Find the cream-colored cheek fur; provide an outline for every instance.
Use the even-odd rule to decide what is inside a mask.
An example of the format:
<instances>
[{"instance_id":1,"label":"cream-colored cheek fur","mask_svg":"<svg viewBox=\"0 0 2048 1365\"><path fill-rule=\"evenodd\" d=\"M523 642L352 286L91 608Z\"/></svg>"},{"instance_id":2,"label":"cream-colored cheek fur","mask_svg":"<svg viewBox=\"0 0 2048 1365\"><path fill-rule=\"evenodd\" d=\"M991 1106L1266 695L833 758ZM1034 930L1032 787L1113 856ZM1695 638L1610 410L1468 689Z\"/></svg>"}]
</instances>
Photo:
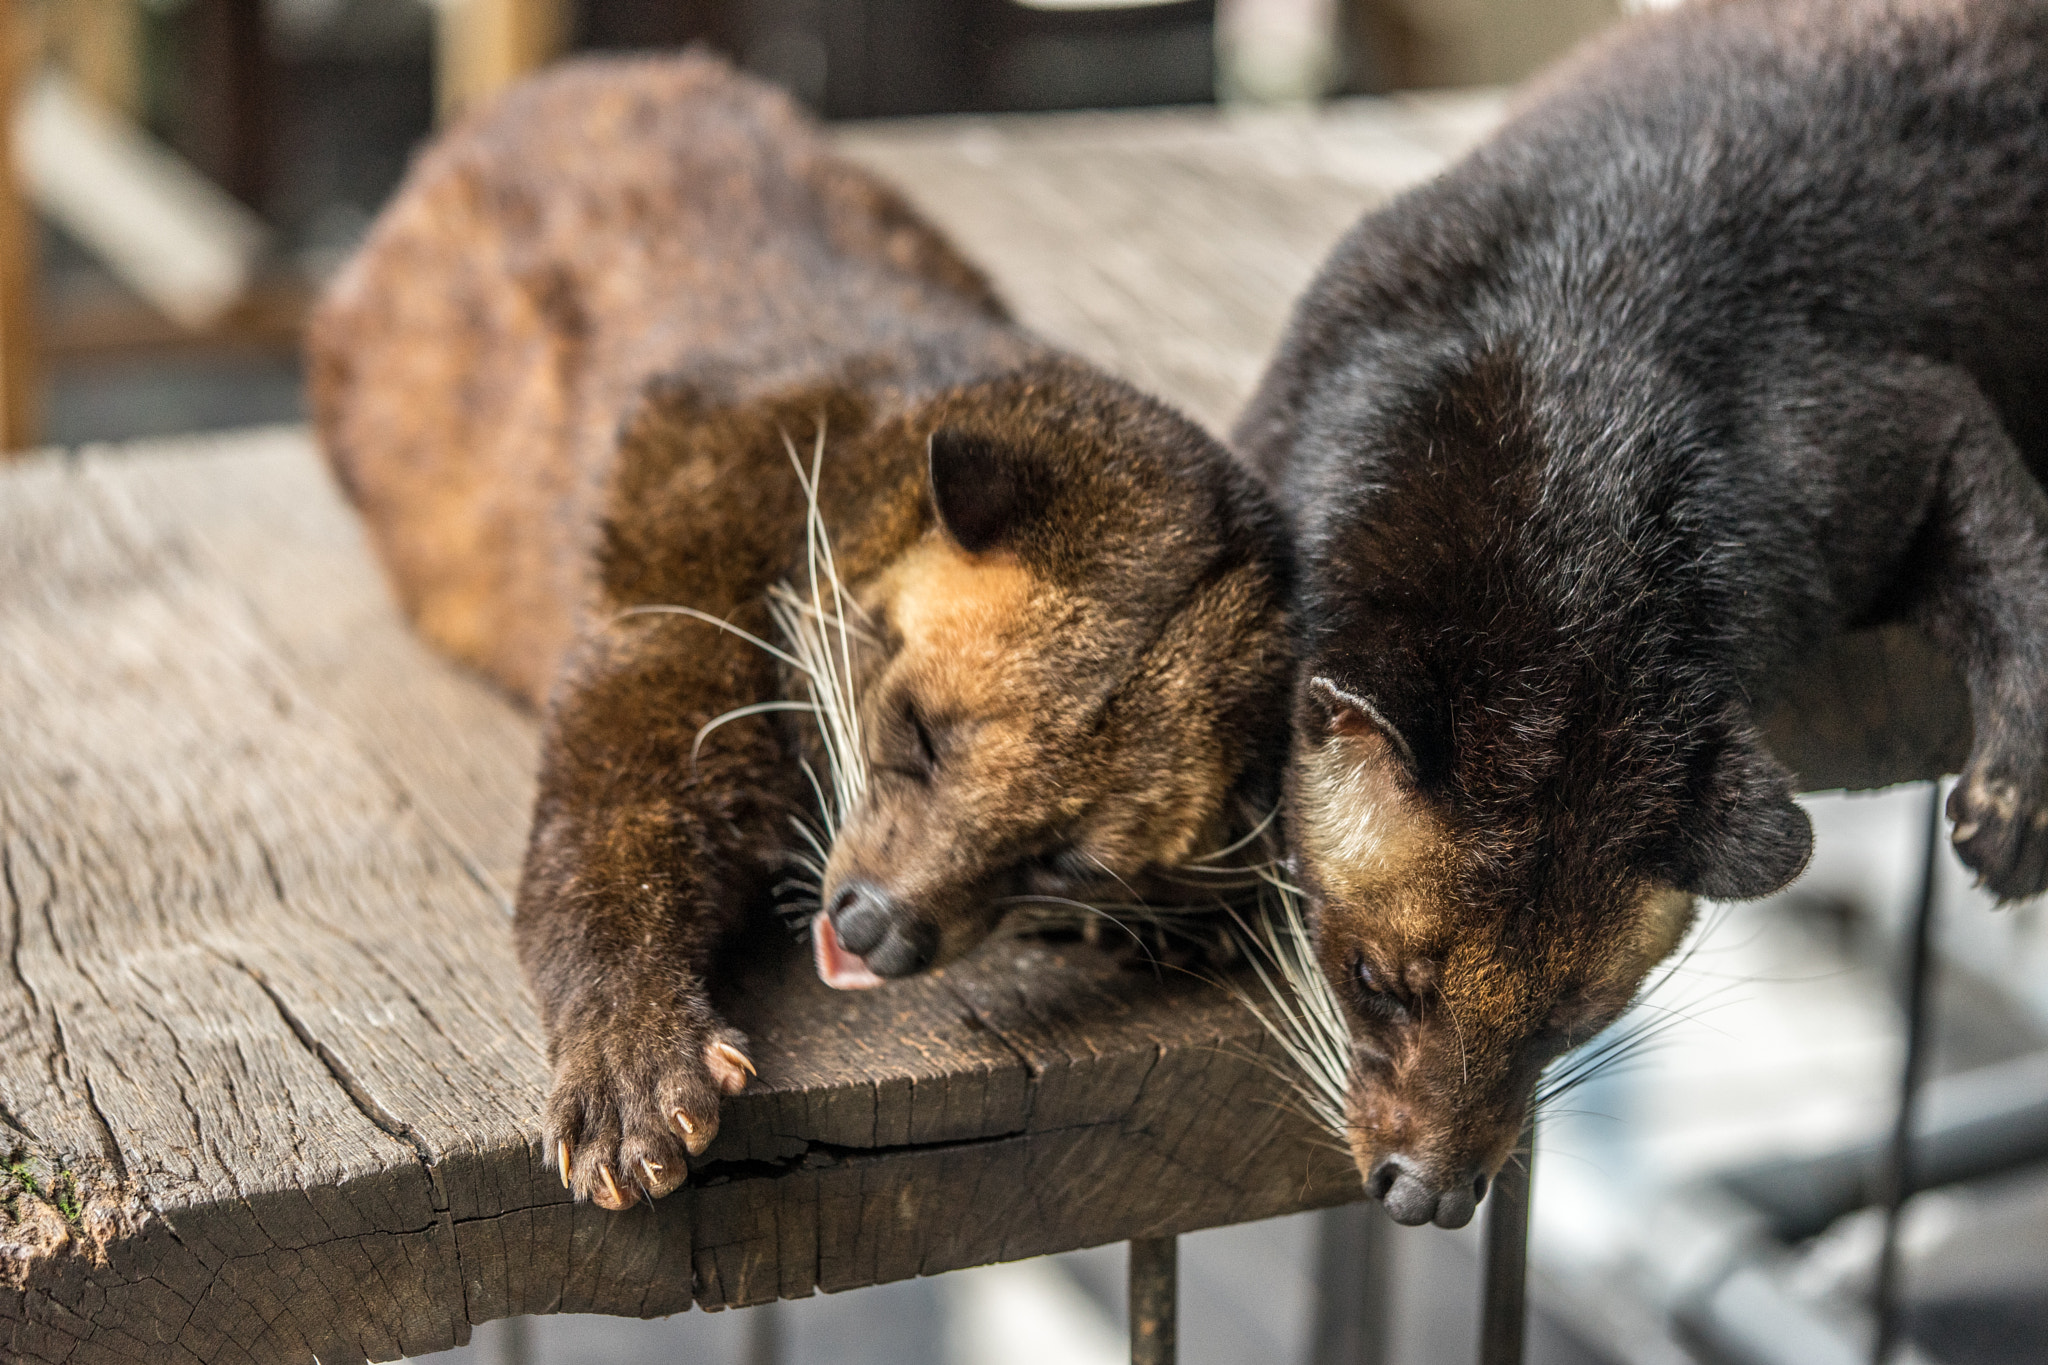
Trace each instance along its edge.
<instances>
[{"instance_id":1,"label":"cream-colored cheek fur","mask_svg":"<svg viewBox=\"0 0 2048 1365\"><path fill-rule=\"evenodd\" d=\"M1653 885L1644 894L1639 904L1639 940L1643 946L1642 971L1646 971L1675 951L1693 922L1697 902L1691 894L1670 886Z\"/></svg>"},{"instance_id":2,"label":"cream-colored cheek fur","mask_svg":"<svg viewBox=\"0 0 2048 1365\"><path fill-rule=\"evenodd\" d=\"M1362 894L1372 888L1412 884L1414 871L1440 837L1435 825L1403 787L1385 743L1377 738L1333 735L1316 745L1299 744L1296 759L1300 764L1304 845L1328 891L1339 897Z\"/></svg>"}]
</instances>

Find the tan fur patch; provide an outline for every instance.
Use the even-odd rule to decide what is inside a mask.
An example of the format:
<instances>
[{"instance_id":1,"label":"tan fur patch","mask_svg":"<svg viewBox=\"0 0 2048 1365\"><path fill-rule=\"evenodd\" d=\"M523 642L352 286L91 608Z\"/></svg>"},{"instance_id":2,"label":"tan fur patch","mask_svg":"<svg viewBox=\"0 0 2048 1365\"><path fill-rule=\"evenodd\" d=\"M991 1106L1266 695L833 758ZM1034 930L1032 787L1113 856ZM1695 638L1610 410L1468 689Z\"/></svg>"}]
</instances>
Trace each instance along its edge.
<instances>
[{"instance_id":1,"label":"tan fur patch","mask_svg":"<svg viewBox=\"0 0 2048 1365\"><path fill-rule=\"evenodd\" d=\"M1639 910L1645 933L1648 965L1653 965L1675 950L1692 924L1696 902L1691 894L1670 886L1654 885L1643 894Z\"/></svg>"},{"instance_id":2,"label":"tan fur patch","mask_svg":"<svg viewBox=\"0 0 2048 1365\"><path fill-rule=\"evenodd\" d=\"M1613 955L1610 966L1601 978L1603 993L1611 993L1609 999L1631 998L1652 969L1676 950L1693 923L1696 901L1691 894L1662 883L1649 883L1638 896L1632 918L1632 926L1624 946Z\"/></svg>"},{"instance_id":3,"label":"tan fur patch","mask_svg":"<svg viewBox=\"0 0 2048 1365\"><path fill-rule=\"evenodd\" d=\"M1036 590L1037 581L1012 554L970 555L936 532L917 543L878 576L864 604L885 614L906 642L943 643L989 653L1003 627L1016 621Z\"/></svg>"},{"instance_id":4,"label":"tan fur patch","mask_svg":"<svg viewBox=\"0 0 2048 1365\"><path fill-rule=\"evenodd\" d=\"M862 603L890 625L902 644L902 664L919 672L936 694L927 696L927 705L953 708L963 715L990 716L1005 710L1000 698L1008 691L1016 657L1015 640L1041 584L1013 555L969 555L940 534L921 540L878 577Z\"/></svg>"}]
</instances>

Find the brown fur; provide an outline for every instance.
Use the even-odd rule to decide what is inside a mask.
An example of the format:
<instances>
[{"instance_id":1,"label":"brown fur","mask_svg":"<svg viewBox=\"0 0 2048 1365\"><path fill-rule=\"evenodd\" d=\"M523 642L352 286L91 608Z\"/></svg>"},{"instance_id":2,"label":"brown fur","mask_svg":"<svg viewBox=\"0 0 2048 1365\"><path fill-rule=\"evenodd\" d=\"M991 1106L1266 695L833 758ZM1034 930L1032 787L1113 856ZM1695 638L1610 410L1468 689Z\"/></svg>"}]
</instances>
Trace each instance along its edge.
<instances>
[{"instance_id":1,"label":"brown fur","mask_svg":"<svg viewBox=\"0 0 2048 1365\"><path fill-rule=\"evenodd\" d=\"M520 951L543 1011L555 1074L547 1127L568 1183L611 1208L672 1189L716 1130L718 1096L744 1084L744 1041L711 1011L705 985L714 946L748 915L768 909L810 794L796 767L811 731L773 716L702 728L730 709L791 694L771 656L701 621L634 608L687 606L767 637L769 586L803 578L805 507L789 451L824 440L819 502L844 581L868 614L857 688L872 781L837 838L822 890L835 924L858 902L883 976L963 953L992 928L1006 892L1134 877L1202 849L1275 763L1285 666L1281 536L1263 502L1221 449L1184 419L1021 333L970 266L887 189L829 157L787 101L705 57L573 65L525 86L430 150L327 301L313 329L314 393L321 434L339 475L363 510L406 608L430 638L548 712L540 792L516 919Z\"/></svg>"}]
</instances>

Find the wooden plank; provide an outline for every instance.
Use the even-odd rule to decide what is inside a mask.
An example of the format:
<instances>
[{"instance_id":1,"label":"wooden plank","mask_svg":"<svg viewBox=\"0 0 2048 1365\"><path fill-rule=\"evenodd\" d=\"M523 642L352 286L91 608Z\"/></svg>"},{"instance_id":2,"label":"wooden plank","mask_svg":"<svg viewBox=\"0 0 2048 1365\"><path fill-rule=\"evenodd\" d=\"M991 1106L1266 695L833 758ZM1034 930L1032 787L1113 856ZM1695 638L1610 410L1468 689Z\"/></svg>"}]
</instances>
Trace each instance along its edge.
<instances>
[{"instance_id":1,"label":"wooden plank","mask_svg":"<svg viewBox=\"0 0 2048 1365\"><path fill-rule=\"evenodd\" d=\"M411 1296L367 1293L369 1282L420 1257L420 1243L452 1240L446 1185L422 1158L518 1130L537 1104L537 1032L524 1001L488 986L511 969L497 910L346 731L322 715L258 637L231 589L190 565L180 545L158 536L88 468L41 460L10 476L1 515L0 625L10 664L0 678L0 748L11 756L0 786L0 872L4 870L7 1032L17 1039L1 1089L19 1141L51 1185L68 1170L84 1205L76 1224L40 1227L56 1243L58 1282L94 1300L22 1303L27 1322L57 1307L121 1327L165 1358L215 1359L235 1335L219 1313L234 1308L252 1357L295 1350L347 1355L341 1325L366 1349L398 1353L451 1336L459 1289L446 1274L401 1277ZM386 1098L430 1085L456 1101L399 1115ZM337 1032L375 1040L344 1059L325 1040ZM216 1306L207 1316L166 1286L183 1282ZM105 1273L86 1274L94 1248L107 1258Z\"/></svg>"},{"instance_id":2,"label":"wooden plank","mask_svg":"<svg viewBox=\"0 0 2048 1365\"><path fill-rule=\"evenodd\" d=\"M838 149L904 187L918 207L982 263L1025 324L1183 407L1218 432L1224 431L1251 391L1298 295L1335 241L1363 212L1434 172L1491 126L1501 99L1484 93L1432 100L1348 101L1317 118L1301 112L1089 114L1000 119L937 119L919 123L847 128L837 134Z\"/></svg>"},{"instance_id":3,"label":"wooden plank","mask_svg":"<svg viewBox=\"0 0 2048 1365\"><path fill-rule=\"evenodd\" d=\"M156 443L148 454L113 453L88 459L93 468L206 549L224 581L231 583L293 666L295 676L327 710L350 723L445 826L454 846L474 857L475 868L506 906L516 885L540 755L535 719L426 647L398 620L359 521L340 501L302 429L282 428L225 442L207 439Z\"/></svg>"},{"instance_id":4,"label":"wooden plank","mask_svg":"<svg viewBox=\"0 0 2048 1365\"><path fill-rule=\"evenodd\" d=\"M479 873L523 828L528 769L478 752L531 747L531 722L478 683L419 651L382 592L356 529L296 432L159 450L31 461L0 480L0 936L0 1015L16 1045L0 1058L0 1121L47 1191L67 1171L80 1201L74 1220L50 1197L17 1195L18 1221L0 1226L10 1295L0 1297L8 1358L28 1360L352 1360L454 1345L472 1322L525 1311L660 1313L839 1288L1163 1230L1177 1231L1356 1196L1349 1164L1283 1107L1255 1026L1209 984L1132 974L1092 950L1015 941L933 976L862 996L827 992L793 944L771 932L724 985L725 1008L754 1035L763 1082L736 1101L691 1190L622 1217L568 1204L536 1147L545 1067L499 901Z\"/></svg>"},{"instance_id":5,"label":"wooden plank","mask_svg":"<svg viewBox=\"0 0 2048 1365\"><path fill-rule=\"evenodd\" d=\"M1911 626L1892 626L1846 635L1800 669L1763 729L1772 751L1797 775L1801 790L1871 789L1958 772L1967 755L1973 732L1965 687L1957 669Z\"/></svg>"},{"instance_id":6,"label":"wooden plank","mask_svg":"<svg viewBox=\"0 0 2048 1365\"><path fill-rule=\"evenodd\" d=\"M295 356L312 296L303 280L274 277L261 279L213 321L198 329L186 328L123 290L81 290L56 302L41 320L40 348L44 360L53 367L109 358L161 358L168 355Z\"/></svg>"}]
</instances>

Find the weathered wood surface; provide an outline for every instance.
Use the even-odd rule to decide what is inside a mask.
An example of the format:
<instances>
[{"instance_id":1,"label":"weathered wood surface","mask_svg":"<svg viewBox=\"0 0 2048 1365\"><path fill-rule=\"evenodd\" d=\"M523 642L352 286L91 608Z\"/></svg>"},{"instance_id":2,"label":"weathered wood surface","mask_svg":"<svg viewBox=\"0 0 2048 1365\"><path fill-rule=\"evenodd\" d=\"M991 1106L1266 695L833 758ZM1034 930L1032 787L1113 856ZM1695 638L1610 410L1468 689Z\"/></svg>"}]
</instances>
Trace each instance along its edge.
<instances>
[{"instance_id":1,"label":"weathered wood surface","mask_svg":"<svg viewBox=\"0 0 2048 1365\"><path fill-rule=\"evenodd\" d=\"M299 432L32 459L0 475L0 950L0 1138L14 1162L0 1225L0 1354L21 1361L348 1361L426 1352L466 1339L469 1324L525 1311L654 1314L849 1287L1005 1258L1257 1217L1356 1196L1349 1166L1285 1108L1249 1018L1192 978L1129 972L1087 950L1011 942L934 976L857 997L828 993L788 951L759 953L726 990L733 1018L754 1035L761 1082L729 1105L720 1139L689 1188L622 1216L570 1204L536 1149L544 1070L536 1022L511 958L504 905L519 862L536 748L533 721L423 649L399 623L360 537ZM849 132L845 145L901 182L983 260L1030 323L1224 425L1322 252L1359 210L1434 167L1489 117L1486 103L1349 106L1319 121L1158 115L940 124ZM1792 732L1856 748L1859 772L1898 776L1918 761L1911 745L1857 747L1921 677L1903 646L1805 692Z\"/></svg>"},{"instance_id":2,"label":"weathered wood surface","mask_svg":"<svg viewBox=\"0 0 2048 1365\"><path fill-rule=\"evenodd\" d=\"M176 449L32 461L0 481L0 943L9 964L0 992L10 1047L0 1062L0 1123L43 1194L17 1190L10 1242L9 1360L343 1360L424 1352L464 1338L467 1323L523 1311L657 1313L841 1288L1089 1243L1253 1217L1350 1195L1344 1162L1318 1150L1256 1061L1257 1031L1215 988L1175 974L1132 973L1090 950L1011 942L958 969L865 996L829 993L789 951L755 962L732 991L731 1014L755 1036L762 1083L734 1102L698 1185L626 1216L570 1205L536 1148L544 1072L536 1023L511 958L502 897L530 797L531 722L418 647L393 615L358 536L299 434L282 433Z\"/></svg>"}]
</instances>

